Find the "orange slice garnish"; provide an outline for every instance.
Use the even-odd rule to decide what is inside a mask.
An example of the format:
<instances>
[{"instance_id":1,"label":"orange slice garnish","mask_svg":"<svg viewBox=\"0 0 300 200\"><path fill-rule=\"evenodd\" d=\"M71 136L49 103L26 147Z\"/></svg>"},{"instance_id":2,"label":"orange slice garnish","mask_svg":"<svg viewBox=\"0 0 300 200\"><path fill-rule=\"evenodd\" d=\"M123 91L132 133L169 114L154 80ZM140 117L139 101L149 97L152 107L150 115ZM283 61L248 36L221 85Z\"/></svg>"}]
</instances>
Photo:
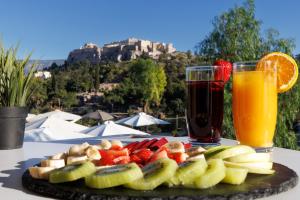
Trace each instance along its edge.
<instances>
[{"instance_id":1,"label":"orange slice garnish","mask_svg":"<svg viewBox=\"0 0 300 200\"><path fill-rule=\"evenodd\" d=\"M298 67L296 61L290 56L286 54L279 52L274 52L268 54L261 59L259 61L257 65L257 70L264 70L264 66L266 66L262 63L269 62L277 68L277 89L278 93L282 93L287 91L292 88L295 83L296 83L298 76Z\"/></svg>"}]
</instances>

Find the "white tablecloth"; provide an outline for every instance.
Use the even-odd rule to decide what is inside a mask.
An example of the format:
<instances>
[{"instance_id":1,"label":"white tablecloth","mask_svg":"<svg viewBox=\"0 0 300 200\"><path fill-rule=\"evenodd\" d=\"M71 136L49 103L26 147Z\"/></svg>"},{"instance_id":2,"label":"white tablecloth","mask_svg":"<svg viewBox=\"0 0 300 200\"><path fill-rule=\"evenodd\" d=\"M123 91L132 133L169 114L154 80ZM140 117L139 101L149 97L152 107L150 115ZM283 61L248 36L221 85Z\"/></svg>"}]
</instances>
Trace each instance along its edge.
<instances>
[{"instance_id":1,"label":"white tablecloth","mask_svg":"<svg viewBox=\"0 0 300 200\"><path fill-rule=\"evenodd\" d=\"M15 200L34 200L49 199L37 195L25 190L22 186L21 179L23 173L28 167L33 165L39 162L43 157L55 154L56 153L66 151L72 144L77 143L81 143L84 141L65 141L62 143L55 143L25 142L23 149L11 150L0 150L0 195L1 195L0 199ZM300 152L281 148L275 148L273 154L273 158L274 162L277 162L285 165L297 172L298 175L300 175ZM299 183L296 187L291 190L272 197L264 198L265 199L272 199L277 200L281 199L286 200L293 200L300 199L300 186ZM231 140L222 139L222 144L234 144L235 142ZM187 138L185 137L183 138L174 138L177 140L179 139L186 142ZM132 141L137 139L128 138L126 139L124 138L125 141ZM98 142L94 140L92 141L87 141L92 144ZM170 136L169 140L174 140Z\"/></svg>"}]
</instances>

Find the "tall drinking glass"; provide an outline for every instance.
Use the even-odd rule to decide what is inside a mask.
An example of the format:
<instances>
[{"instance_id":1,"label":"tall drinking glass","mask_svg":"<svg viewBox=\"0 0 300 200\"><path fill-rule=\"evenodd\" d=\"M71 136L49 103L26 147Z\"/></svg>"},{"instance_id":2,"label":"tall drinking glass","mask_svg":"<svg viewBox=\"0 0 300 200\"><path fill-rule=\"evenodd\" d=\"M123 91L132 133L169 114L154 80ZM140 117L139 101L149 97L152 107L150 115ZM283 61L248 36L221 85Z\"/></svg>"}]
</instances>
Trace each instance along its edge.
<instances>
[{"instance_id":1,"label":"tall drinking glass","mask_svg":"<svg viewBox=\"0 0 300 200\"><path fill-rule=\"evenodd\" d=\"M219 143L222 132L223 111L224 95L224 77L222 68L218 66L196 66L194 67L187 67L186 70L187 99L187 107L186 116L188 133L192 143L204 145L216 145Z\"/></svg>"},{"instance_id":2,"label":"tall drinking glass","mask_svg":"<svg viewBox=\"0 0 300 200\"><path fill-rule=\"evenodd\" d=\"M233 117L235 133L237 139L239 143L254 147L258 151L272 151L273 139L275 130L277 114L277 73L275 64L269 61L263 62L249 62L233 63Z\"/></svg>"}]
</instances>

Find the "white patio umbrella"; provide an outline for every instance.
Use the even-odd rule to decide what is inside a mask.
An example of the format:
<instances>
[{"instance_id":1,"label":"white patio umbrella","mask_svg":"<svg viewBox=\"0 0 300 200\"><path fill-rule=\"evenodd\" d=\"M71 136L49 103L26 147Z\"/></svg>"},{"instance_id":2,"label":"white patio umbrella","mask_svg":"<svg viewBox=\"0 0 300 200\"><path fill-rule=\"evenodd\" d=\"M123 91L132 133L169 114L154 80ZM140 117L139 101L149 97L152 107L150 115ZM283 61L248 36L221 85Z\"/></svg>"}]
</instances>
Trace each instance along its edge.
<instances>
[{"instance_id":1,"label":"white patio umbrella","mask_svg":"<svg viewBox=\"0 0 300 200\"><path fill-rule=\"evenodd\" d=\"M64 119L57 118L53 116L48 116L50 117L45 117L39 120L34 121L29 123L26 123L24 140L27 141L45 141L64 140L69 139L84 138L88 138L92 136L90 136L79 132L89 128L75 123L74 123L62 120Z\"/></svg>"},{"instance_id":2,"label":"white patio umbrella","mask_svg":"<svg viewBox=\"0 0 300 200\"><path fill-rule=\"evenodd\" d=\"M109 113L105 112L101 110L96 110L96 111L88 113L82 116L83 120L85 118L98 120L103 122L105 121L112 120L115 118Z\"/></svg>"},{"instance_id":3,"label":"white patio umbrella","mask_svg":"<svg viewBox=\"0 0 300 200\"><path fill-rule=\"evenodd\" d=\"M56 110L54 111L48 112L41 114L36 115L38 116L33 117L28 120L30 122L34 121L39 120L46 117L53 116L57 118L59 118L66 121L75 122L79 120L80 118L81 120L81 116L74 114L66 112L60 110Z\"/></svg>"},{"instance_id":4,"label":"white patio umbrella","mask_svg":"<svg viewBox=\"0 0 300 200\"><path fill-rule=\"evenodd\" d=\"M112 121L105 121L104 124L92 127L86 130L82 131L82 133L85 133L92 136L108 136L125 135L148 135L150 134L141 131L130 128L120 125L117 124Z\"/></svg>"},{"instance_id":5,"label":"white patio umbrella","mask_svg":"<svg viewBox=\"0 0 300 200\"><path fill-rule=\"evenodd\" d=\"M155 124L164 125L170 124L169 122L156 118L143 112L141 112L136 115L132 116L116 121L116 123L128 125L133 127L146 126Z\"/></svg>"},{"instance_id":6,"label":"white patio umbrella","mask_svg":"<svg viewBox=\"0 0 300 200\"><path fill-rule=\"evenodd\" d=\"M74 132L67 131L65 132L55 131L50 128L39 128L35 129L27 130L26 129L24 137L24 141L33 141L37 142L46 141L53 141L62 140L77 139L88 138L92 137L92 136L85 134Z\"/></svg>"},{"instance_id":7,"label":"white patio umbrella","mask_svg":"<svg viewBox=\"0 0 300 200\"><path fill-rule=\"evenodd\" d=\"M88 127L74 123L66 121L60 118L58 118L55 116L48 116L50 117L45 117L38 120L35 120L25 124L25 130L30 130L40 128L48 128L55 131L60 132L79 132L88 128Z\"/></svg>"},{"instance_id":8,"label":"white patio umbrella","mask_svg":"<svg viewBox=\"0 0 300 200\"><path fill-rule=\"evenodd\" d=\"M36 118L36 115L31 113L28 113L27 117L26 118L27 123L28 122L34 118L35 116Z\"/></svg>"}]
</instances>

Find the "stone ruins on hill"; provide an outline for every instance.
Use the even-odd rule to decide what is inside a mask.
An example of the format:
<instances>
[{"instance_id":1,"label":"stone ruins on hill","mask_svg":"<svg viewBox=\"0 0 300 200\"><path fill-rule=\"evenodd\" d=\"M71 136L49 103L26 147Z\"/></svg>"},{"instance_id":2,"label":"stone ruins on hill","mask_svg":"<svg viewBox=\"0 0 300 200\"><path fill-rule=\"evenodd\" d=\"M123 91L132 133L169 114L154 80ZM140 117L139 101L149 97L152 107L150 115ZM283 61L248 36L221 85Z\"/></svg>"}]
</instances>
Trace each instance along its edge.
<instances>
[{"instance_id":1,"label":"stone ruins on hill","mask_svg":"<svg viewBox=\"0 0 300 200\"><path fill-rule=\"evenodd\" d=\"M97 46L97 45L92 43L88 43L81 47L70 52L67 61L69 63L75 63L81 61L87 60L94 64L98 63L102 60L118 61L117 62L135 59L144 54L154 59L158 59L160 55L164 53L168 54L172 54L176 51L172 43L164 44L166 43L155 42L133 38L129 38L122 41L113 42L108 44L105 44L102 48Z\"/></svg>"}]
</instances>

